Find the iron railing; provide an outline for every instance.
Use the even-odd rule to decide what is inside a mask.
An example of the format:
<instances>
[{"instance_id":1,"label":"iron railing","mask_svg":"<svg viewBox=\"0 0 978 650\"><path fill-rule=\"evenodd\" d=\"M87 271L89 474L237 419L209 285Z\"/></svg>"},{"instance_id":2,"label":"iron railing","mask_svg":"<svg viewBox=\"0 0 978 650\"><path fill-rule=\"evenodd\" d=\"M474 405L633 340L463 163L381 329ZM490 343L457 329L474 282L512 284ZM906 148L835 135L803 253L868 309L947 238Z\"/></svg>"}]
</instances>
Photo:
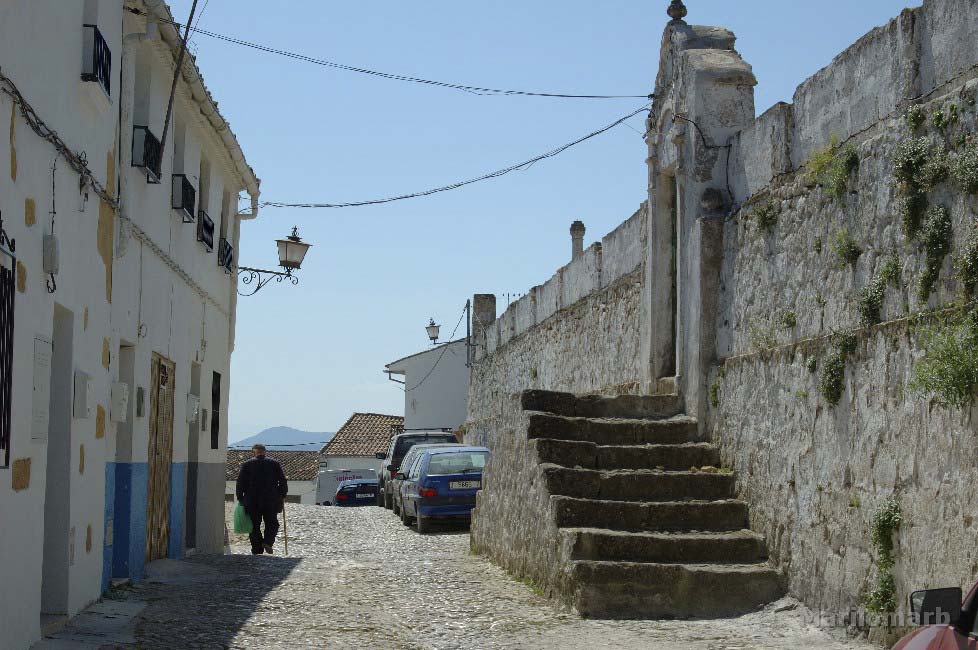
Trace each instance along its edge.
<instances>
[{"instance_id":1,"label":"iron railing","mask_svg":"<svg viewBox=\"0 0 978 650\"><path fill-rule=\"evenodd\" d=\"M147 173L147 181L155 184L160 182L161 178L162 146L159 139L151 133L147 126L133 125L132 166L143 168Z\"/></svg>"},{"instance_id":2,"label":"iron railing","mask_svg":"<svg viewBox=\"0 0 978 650\"><path fill-rule=\"evenodd\" d=\"M184 223L194 223L195 217L196 191L185 174L173 174L172 178L171 207L181 213L182 218Z\"/></svg>"},{"instance_id":3,"label":"iron railing","mask_svg":"<svg viewBox=\"0 0 978 650\"><path fill-rule=\"evenodd\" d=\"M198 211L197 240L202 243L208 252L213 251L214 243L215 224L208 214L203 210Z\"/></svg>"},{"instance_id":4,"label":"iron railing","mask_svg":"<svg viewBox=\"0 0 978 650\"><path fill-rule=\"evenodd\" d=\"M221 238L220 241L218 256L218 265L223 268L229 274L233 272L233 248L226 238Z\"/></svg>"},{"instance_id":5,"label":"iron railing","mask_svg":"<svg viewBox=\"0 0 978 650\"><path fill-rule=\"evenodd\" d=\"M81 80L89 82L97 82L108 96L111 96L112 55L107 43L96 25L84 24L83 56Z\"/></svg>"}]
</instances>

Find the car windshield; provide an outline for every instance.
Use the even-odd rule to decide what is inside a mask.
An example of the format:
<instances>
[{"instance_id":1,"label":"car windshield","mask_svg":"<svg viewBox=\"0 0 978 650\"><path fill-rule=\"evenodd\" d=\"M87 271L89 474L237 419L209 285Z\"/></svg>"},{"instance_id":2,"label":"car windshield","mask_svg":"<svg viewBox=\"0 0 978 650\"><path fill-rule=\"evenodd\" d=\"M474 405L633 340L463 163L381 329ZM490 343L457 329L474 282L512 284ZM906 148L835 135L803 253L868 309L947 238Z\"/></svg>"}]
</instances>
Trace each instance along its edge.
<instances>
[{"instance_id":1,"label":"car windshield","mask_svg":"<svg viewBox=\"0 0 978 650\"><path fill-rule=\"evenodd\" d=\"M459 474L473 472L481 472L485 465L488 454L484 452L473 451L471 452L456 452L435 454L430 457L427 470L427 475L440 475Z\"/></svg>"}]
</instances>

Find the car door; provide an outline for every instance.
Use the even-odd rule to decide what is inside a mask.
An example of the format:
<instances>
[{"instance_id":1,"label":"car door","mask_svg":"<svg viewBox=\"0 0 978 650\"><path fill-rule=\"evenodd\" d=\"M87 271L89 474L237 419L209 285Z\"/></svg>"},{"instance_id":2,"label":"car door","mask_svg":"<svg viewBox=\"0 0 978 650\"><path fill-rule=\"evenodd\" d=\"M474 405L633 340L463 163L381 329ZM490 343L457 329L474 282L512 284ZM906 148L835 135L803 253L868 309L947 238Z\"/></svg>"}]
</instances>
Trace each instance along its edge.
<instances>
[{"instance_id":1,"label":"car door","mask_svg":"<svg viewBox=\"0 0 978 650\"><path fill-rule=\"evenodd\" d=\"M420 468L425 455L420 453L414 460L407 474L407 479L401 483L402 508L407 507L406 514L417 517L418 479L420 475Z\"/></svg>"}]
</instances>

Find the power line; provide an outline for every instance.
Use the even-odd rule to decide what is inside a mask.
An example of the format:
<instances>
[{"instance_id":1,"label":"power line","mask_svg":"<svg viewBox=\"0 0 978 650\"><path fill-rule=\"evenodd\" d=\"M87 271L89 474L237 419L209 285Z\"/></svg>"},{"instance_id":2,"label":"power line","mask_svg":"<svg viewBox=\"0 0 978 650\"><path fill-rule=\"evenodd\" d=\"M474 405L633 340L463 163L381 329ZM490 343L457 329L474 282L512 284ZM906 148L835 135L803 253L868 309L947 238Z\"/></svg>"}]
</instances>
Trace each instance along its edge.
<instances>
[{"instance_id":1,"label":"power line","mask_svg":"<svg viewBox=\"0 0 978 650\"><path fill-rule=\"evenodd\" d=\"M298 53L283 50L191 26L190 31L233 44L321 66L398 81L414 83L461 91L479 95L510 96L525 96L566 99L648 99L650 95L599 95L540 92L500 89L445 82L404 75L390 73L343 64ZM153 18L159 22L182 28L187 26L174 21ZM148 14L137 9L129 9L130 12L144 16Z\"/></svg>"},{"instance_id":2,"label":"power line","mask_svg":"<svg viewBox=\"0 0 978 650\"><path fill-rule=\"evenodd\" d=\"M574 146L608 131L647 109L649 105L647 104L610 124L583 137L526 161L478 177L423 191L386 198L344 203L294 203L267 201L261 203L261 207L316 208L338 208L357 207L387 203L408 199L421 197L456 189L482 181L502 176L514 171L526 168L542 160L553 157Z\"/></svg>"}]
</instances>

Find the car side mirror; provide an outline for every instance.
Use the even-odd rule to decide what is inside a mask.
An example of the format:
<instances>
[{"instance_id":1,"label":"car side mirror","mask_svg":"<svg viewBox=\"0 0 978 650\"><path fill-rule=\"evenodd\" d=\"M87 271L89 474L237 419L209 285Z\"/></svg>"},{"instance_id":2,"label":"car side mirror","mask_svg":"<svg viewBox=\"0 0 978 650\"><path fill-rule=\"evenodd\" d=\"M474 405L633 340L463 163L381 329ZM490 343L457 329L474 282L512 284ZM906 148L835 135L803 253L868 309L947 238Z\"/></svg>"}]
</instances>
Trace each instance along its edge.
<instances>
[{"instance_id":1,"label":"car side mirror","mask_svg":"<svg viewBox=\"0 0 978 650\"><path fill-rule=\"evenodd\" d=\"M384 452L376 452L375 454L375 458L381 460L385 459L386 457L386 453Z\"/></svg>"},{"instance_id":2,"label":"car side mirror","mask_svg":"<svg viewBox=\"0 0 978 650\"><path fill-rule=\"evenodd\" d=\"M404 473L400 472L396 474L395 478L398 480L402 480L402 481L407 479L407 477Z\"/></svg>"},{"instance_id":3,"label":"car side mirror","mask_svg":"<svg viewBox=\"0 0 978 650\"><path fill-rule=\"evenodd\" d=\"M962 590L958 588L943 588L939 589L924 590L913 592L909 599L913 623L920 626L937 625L955 625L960 618L962 601Z\"/></svg>"},{"instance_id":4,"label":"car side mirror","mask_svg":"<svg viewBox=\"0 0 978 650\"><path fill-rule=\"evenodd\" d=\"M392 464L388 464L385 468L389 471L395 471L397 468Z\"/></svg>"}]
</instances>

